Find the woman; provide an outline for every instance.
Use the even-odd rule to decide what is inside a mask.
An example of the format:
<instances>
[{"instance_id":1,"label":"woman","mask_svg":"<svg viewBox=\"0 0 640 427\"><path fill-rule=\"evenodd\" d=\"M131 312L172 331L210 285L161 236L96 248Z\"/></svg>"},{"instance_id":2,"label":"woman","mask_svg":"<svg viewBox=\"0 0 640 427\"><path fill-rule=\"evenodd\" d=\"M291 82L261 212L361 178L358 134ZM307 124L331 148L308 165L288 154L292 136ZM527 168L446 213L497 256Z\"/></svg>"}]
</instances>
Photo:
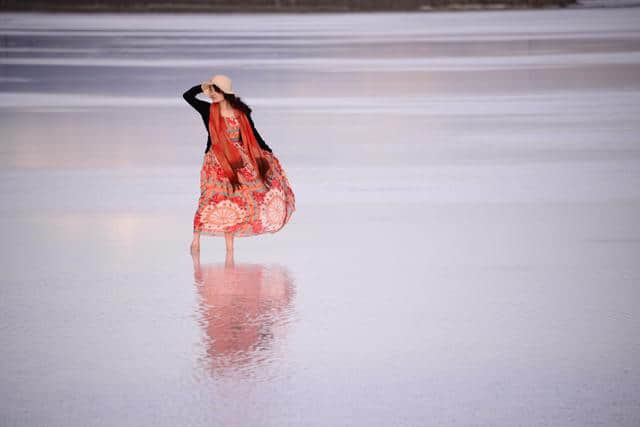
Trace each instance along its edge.
<instances>
[{"instance_id":1,"label":"woman","mask_svg":"<svg viewBox=\"0 0 640 427\"><path fill-rule=\"evenodd\" d=\"M257 131L251 118L251 109L232 90L231 79L224 75L216 75L209 81L190 88L183 94L183 98L200 113L208 133L207 144L200 175L200 197L193 223L193 238L190 252L200 251L200 234L225 236L227 255L233 252L233 238L277 232L288 222L295 209L295 196L279 161ZM203 92L213 101L210 103L197 99L196 95Z\"/></svg>"}]
</instances>

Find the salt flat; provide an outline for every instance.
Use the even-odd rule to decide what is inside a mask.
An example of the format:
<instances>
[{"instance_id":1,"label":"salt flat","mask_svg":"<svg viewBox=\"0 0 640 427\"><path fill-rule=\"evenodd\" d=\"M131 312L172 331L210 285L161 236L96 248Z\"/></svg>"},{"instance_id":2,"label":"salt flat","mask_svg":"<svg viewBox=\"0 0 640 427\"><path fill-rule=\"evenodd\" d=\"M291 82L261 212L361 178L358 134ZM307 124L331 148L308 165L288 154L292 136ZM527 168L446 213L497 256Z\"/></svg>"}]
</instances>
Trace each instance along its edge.
<instances>
[{"instance_id":1,"label":"salt flat","mask_svg":"<svg viewBox=\"0 0 640 427\"><path fill-rule=\"evenodd\" d=\"M635 426L640 424L640 309L640 139L640 8L480 12L281 15L132 15L0 14L0 129L0 230L5 242L1 259L2 426L96 426L337 426ZM219 72L232 76L236 90L253 107L255 123L286 169L298 202L291 221L279 234L236 239L235 268L224 268L224 239L202 237L202 256L193 259L188 252L206 135L200 119L181 97L183 91Z\"/></svg>"}]
</instances>

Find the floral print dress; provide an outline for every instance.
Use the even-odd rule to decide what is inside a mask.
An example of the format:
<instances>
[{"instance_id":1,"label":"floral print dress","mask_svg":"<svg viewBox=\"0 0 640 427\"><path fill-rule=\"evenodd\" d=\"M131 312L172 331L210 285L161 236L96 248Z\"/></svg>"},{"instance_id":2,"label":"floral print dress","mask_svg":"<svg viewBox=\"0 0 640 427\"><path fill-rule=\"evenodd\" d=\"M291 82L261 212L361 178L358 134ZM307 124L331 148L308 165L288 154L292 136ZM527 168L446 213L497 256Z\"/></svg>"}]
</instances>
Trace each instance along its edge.
<instances>
[{"instance_id":1,"label":"floral print dress","mask_svg":"<svg viewBox=\"0 0 640 427\"><path fill-rule=\"evenodd\" d=\"M272 187L267 189L249 160L246 144L241 140L239 122L237 116L223 117L226 122L229 139L239 150L246 166L237 171L241 185L235 192L211 149L205 153L200 176L200 196L193 223L193 231L208 235L222 236L229 232L239 237L278 232L288 222L295 209L295 197L286 175L274 153L264 150L263 152L270 165L270 169L266 176Z\"/></svg>"}]
</instances>

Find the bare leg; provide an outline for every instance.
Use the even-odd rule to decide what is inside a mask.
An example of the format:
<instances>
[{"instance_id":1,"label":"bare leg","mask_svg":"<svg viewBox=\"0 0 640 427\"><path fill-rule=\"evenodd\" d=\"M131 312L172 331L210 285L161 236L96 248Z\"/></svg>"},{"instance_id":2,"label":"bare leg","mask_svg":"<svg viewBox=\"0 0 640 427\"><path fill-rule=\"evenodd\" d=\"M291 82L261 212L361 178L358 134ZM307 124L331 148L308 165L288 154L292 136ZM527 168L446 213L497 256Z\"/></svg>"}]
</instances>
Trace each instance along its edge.
<instances>
[{"instance_id":1,"label":"bare leg","mask_svg":"<svg viewBox=\"0 0 640 427\"><path fill-rule=\"evenodd\" d=\"M226 251L225 262L225 268L233 268L235 264L234 260L234 256L233 252Z\"/></svg>"},{"instance_id":2,"label":"bare leg","mask_svg":"<svg viewBox=\"0 0 640 427\"><path fill-rule=\"evenodd\" d=\"M199 252L200 248L200 233L196 231L193 234L193 239L191 245L191 253Z\"/></svg>"},{"instance_id":3,"label":"bare leg","mask_svg":"<svg viewBox=\"0 0 640 427\"><path fill-rule=\"evenodd\" d=\"M201 279L202 277L200 261L200 254L197 252L192 252L191 254L193 263L194 271L194 275L196 279Z\"/></svg>"},{"instance_id":4,"label":"bare leg","mask_svg":"<svg viewBox=\"0 0 640 427\"><path fill-rule=\"evenodd\" d=\"M233 233L225 233L225 237L226 247L227 253L233 253L233 241L234 237Z\"/></svg>"}]
</instances>

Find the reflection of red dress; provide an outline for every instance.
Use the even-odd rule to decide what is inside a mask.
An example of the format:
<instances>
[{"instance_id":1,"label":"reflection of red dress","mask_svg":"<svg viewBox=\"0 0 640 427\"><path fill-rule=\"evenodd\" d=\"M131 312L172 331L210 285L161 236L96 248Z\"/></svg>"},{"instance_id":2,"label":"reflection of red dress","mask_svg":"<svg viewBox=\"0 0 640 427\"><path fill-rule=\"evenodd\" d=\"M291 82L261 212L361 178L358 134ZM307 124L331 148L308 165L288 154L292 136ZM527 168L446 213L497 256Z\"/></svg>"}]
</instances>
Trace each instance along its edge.
<instances>
[{"instance_id":1,"label":"reflection of red dress","mask_svg":"<svg viewBox=\"0 0 640 427\"><path fill-rule=\"evenodd\" d=\"M207 351L203 355L204 368L212 374L219 375L246 373L253 376L258 366L274 359L279 359L280 346L287 332L287 326L293 315L293 300L296 292L293 280L288 270L278 265L267 266L241 263L229 268L222 264L205 264L200 267L199 260L194 263L195 282L199 296L198 322L203 328L204 347Z\"/></svg>"},{"instance_id":2,"label":"reflection of red dress","mask_svg":"<svg viewBox=\"0 0 640 427\"><path fill-rule=\"evenodd\" d=\"M295 209L295 197L285 173L276 157L271 152L264 150L265 158L270 162L270 169L267 176L272 188L267 189L249 161L246 144L240 138L240 128L237 118L223 116L227 123L227 132L232 143L239 149L245 164L238 174L242 187L234 192L228 179L225 175L212 150L205 153L200 178L200 196L197 210L194 217L193 230L202 234L222 236L228 231L238 237L277 232L288 222Z\"/></svg>"}]
</instances>

